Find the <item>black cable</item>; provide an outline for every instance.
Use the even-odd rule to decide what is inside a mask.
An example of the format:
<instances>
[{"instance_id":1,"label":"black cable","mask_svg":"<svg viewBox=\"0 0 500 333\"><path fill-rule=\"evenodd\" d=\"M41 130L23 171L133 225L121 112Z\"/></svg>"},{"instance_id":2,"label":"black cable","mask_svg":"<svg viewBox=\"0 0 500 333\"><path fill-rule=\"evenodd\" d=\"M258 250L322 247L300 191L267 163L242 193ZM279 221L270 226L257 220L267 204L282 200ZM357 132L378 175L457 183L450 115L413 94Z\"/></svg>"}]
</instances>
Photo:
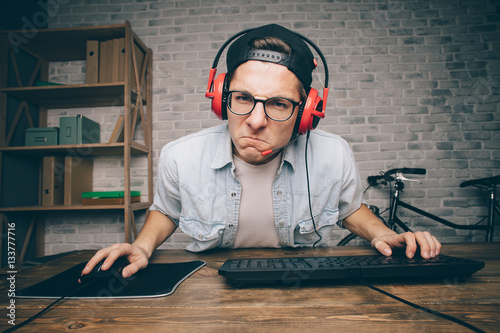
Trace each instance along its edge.
<instances>
[{"instance_id":1,"label":"black cable","mask_svg":"<svg viewBox=\"0 0 500 333\"><path fill-rule=\"evenodd\" d=\"M369 184L363 192L363 194L365 194L367 190L371 187L372 187L371 183L370 186Z\"/></svg>"},{"instance_id":2,"label":"black cable","mask_svg":"<svg viewBox=\"0 0 500 333\"><path fill-rule=\"evenodd\" d=\"M394 299L419 310L436 315L437 316L453 322L463 326L475 332L482 333L486 332L482 330L473 325L454 317L430 309L411 302L392 294L376 287L366 282L360 278L356 278L360 283L376 291Z\"/></svg>"},{"instance_id":3,"label":"black cable","mask_svg":"<svg viewBox=\"0 0 500 333\"><path fill-rule=\"evenodd\" d=\"M18 329L24 326L40 317L49 311L55 305L66 298L70 297L78 292L82 289L95 281L96 280L91 280L86 283L84 283L80 286L71 292L60 297L48 305L43 309L34 315L22 322L2 332L3 333L8 333L13 332Z\"/></svg>"},{"instance_id":4,"label":"black cable","mask_svg":"<svg viewBox=\"0 0 500 333\"><path fill-rule=\"evenodd\" d=\"M307 188L308 193L309 209L315 233L319 238L318 240L314 242L313 247L313 248L317 246L315 245L322 240L322 236L319 233L317 229L313 214L311 198L310 183L309 179L308 160L308 145L309 141L310 131L307 131L305 147L305 166L306 170Z\"/></svg>"},{"instance_id":5,"label":"black cable","mask_svg":"<svg viewBox=\"0 0 500 333\"><path fill-rule=\"evenodd\" d=\"M22 327L40 317L47 312L56 304L65 298L67 296L62 296L47 306L42 310L36 314L24 321L2 332L4 333L8 333L13 332L18 329Z\"/></svg>"}]
</instances>

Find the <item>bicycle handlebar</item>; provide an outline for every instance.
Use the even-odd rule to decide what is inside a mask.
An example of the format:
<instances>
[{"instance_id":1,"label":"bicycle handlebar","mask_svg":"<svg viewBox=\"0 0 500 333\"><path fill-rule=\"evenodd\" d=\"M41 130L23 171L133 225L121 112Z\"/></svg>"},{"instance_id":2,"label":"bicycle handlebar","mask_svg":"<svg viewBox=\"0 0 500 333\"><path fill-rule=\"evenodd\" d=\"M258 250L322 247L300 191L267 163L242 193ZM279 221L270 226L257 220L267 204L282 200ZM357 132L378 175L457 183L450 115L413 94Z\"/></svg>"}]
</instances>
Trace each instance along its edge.
<instances>
[{"instance_id":1,"label":"bicycle handlebar","mask_svg":"<svg viewBox=\"0 0 500 333\"><path fill-rule=\"evenodd\" d=\"M397 168L395 169L391 169L384 173L384 176L388 177L395 173L412 174L425 175L426 173L426 169L420 168Z\"/></svg>"},{"instance_id":2,"label":"bicycle handlebar","mask_svg":"<svg viewBox=\"0 0 500 333\"><path fill-rule=\"evenodd\" d=\"M374 186L379 184L379 181L381 181L380 183L386 185L388 181L389 182L395 179L391 176L398 173L408 174L423 175L427 174L426 173L426 169L420 168L394 168L396 169L391 169L384 173L380 175L374 176L368 176L367 180L371 186Z\"/></svg>"}]
</instances>

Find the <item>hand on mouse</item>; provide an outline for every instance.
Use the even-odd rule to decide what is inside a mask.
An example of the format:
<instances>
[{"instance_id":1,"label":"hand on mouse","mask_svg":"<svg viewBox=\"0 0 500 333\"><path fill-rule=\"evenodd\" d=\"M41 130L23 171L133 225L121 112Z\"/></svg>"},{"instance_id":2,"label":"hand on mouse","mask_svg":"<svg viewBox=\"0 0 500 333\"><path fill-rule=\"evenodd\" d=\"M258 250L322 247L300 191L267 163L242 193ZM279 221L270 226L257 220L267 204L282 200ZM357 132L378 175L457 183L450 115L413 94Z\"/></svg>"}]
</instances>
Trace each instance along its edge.
<instances>
[{"instance_id":1,"label":"hand on mouse","mask_svg":"<svg viewBox=\"0 0 500 333\"><path fill-rule=\"evenodd\" d=\"M105 271L110 268L117 259L121 257L124 257L131 263L122 270L122 277L126 278L134 274L138 271L147 267L149 259L143 250L137 247L127 243L123 243L121 244L115 244L109 247L99 250L89 261L80 274L85 275L89 274L98 263L105 259L104 263L102 265L101 269Z\"/></svg>"}]
</instances>

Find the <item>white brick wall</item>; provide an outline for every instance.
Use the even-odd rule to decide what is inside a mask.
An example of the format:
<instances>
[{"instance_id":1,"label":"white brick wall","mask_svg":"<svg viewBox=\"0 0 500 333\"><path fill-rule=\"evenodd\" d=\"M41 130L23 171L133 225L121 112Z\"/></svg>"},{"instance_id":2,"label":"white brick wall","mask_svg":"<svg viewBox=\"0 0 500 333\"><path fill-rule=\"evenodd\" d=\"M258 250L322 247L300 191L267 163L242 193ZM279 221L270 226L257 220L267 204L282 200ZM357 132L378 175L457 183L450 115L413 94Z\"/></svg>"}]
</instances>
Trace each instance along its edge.
<instances>
[{"instance_id":1,"label":"white brick wall","mask_svg":"<svg viewBox=\"0 0 500 333\"><path fill-rule=\"evenodd\" d=\"M278 23L308 36L323 50L330 68L330 93L326 119L321 121L320 128L343 136L351 145L363 178L394 167L421 167L429 169L422 185L412 185L405 188L404 196L408 201L458 223L473 223L486 213L486 194L473 188L461 189L458 185L464 180L499 175L500 33L498 7L496 0L445 1L439 0L364 0L342 1L302 0L246 1L202 0L178 1L102 0L54 0L53 14L49 18L49 27L61 27L116 24L129 20L134 30L154 53L153 134L155 163L162 145L179 137L219 123L211 114L209 102L204 96L209 68L218 49L229 36L243 29L269 23ZM123 240L123 218L112 213L52 213L46 224L46 254L83 248L98 248ZM122 160L102 158L95 161L95 190L118 188L122 185ZM416 218L413 223L425 226L446 242L461 241L482 241L482 234L445 228ZM51 79L57 82L84 82L85 64L51 64ZM91 109L85 114L101 123L103 142L110 136L118 112L117 108ZM368 190L366 197L369 202L386 209L388 203L388 188ZM145 167L141 161L134 162L134 187L146 191ZM190 239L177 232L163 247L183 247ZM55 124L59 115L77 114L79 110L51 110L50 121ZM331 239L335 244L342 236L340 232ZM322 88L316 78L315 88Z\"/></svg>"}]
</instances>

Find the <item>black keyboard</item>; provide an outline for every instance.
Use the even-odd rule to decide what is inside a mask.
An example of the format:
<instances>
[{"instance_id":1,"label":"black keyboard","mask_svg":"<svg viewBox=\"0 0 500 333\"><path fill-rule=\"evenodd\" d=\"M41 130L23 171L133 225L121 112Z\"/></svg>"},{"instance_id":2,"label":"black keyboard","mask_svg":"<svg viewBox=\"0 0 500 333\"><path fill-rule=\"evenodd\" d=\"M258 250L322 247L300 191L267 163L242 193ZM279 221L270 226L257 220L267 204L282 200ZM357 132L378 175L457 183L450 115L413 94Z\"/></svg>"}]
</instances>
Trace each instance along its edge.
<instances>
[{"instance_id":1,"label":"black keyboard","mask_svg":"<svg viewBox=\"0 0 500 333\"><path fill-rule=\"evenodd\" d=\"M418 257L410 259L403 256L395 256L387 257L380 255L365 255L361 256L311 257L263 258L230 259L225 262L218 271L220 275L226 277L230 283L267 283L276 282L293 283L298 281L319 280L333 280L357 278L386 278L461 277L466 277L471 275L484 267L484 262L442 255L429 259Z\"/></svg>"}]
</instances>

